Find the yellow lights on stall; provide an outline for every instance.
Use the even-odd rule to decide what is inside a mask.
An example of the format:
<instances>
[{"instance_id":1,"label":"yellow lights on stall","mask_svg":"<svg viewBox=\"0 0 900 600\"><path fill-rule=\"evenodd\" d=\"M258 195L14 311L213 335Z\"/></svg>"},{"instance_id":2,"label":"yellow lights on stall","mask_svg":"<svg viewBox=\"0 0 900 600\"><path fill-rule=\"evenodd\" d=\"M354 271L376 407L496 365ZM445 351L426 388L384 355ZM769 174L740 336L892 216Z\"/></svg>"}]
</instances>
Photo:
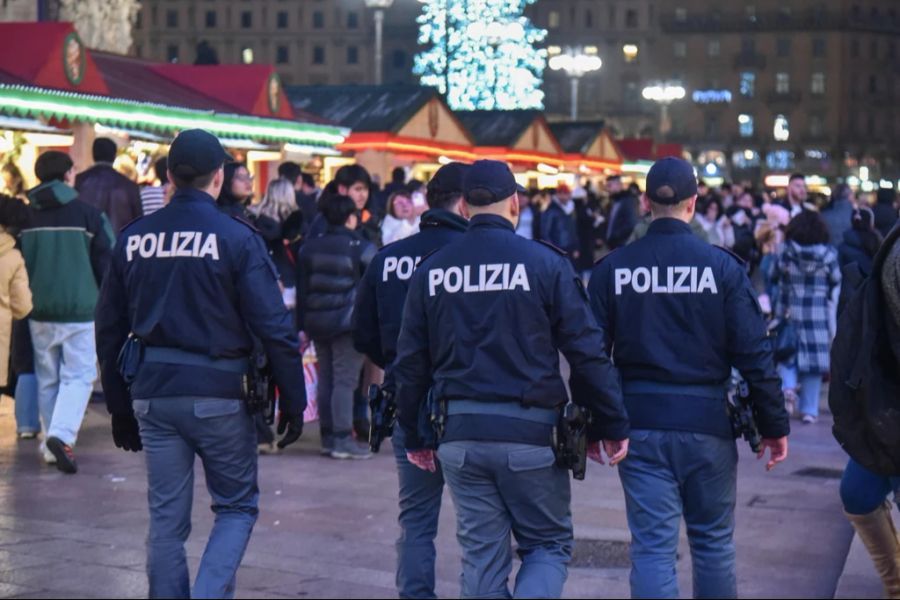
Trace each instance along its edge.
<instances>
[{"instance_id":1,"label":"yellow lights on stall","mask_svg":"<svg viewBox=\"0 0 900 600\"><path fill-rule=\"evenodd\" d=\"M71 135L65 134L41 133L35 133L29 132L24 134L25 140L28 143L38 147L65 147L72 146L75 138Z\"/></svg>"},{"instance_id":2,"label":"yellow lights on stall","mask_svg":"<svg viewBox=\"0 0 900 600\"><path fill-rule=\"evenodd\" d=\"M546 164L541 162L536 164L536 170L541 173L551 175L555 175L559 173L560 169L551 165Z\"/></svg>"}]
</instances>

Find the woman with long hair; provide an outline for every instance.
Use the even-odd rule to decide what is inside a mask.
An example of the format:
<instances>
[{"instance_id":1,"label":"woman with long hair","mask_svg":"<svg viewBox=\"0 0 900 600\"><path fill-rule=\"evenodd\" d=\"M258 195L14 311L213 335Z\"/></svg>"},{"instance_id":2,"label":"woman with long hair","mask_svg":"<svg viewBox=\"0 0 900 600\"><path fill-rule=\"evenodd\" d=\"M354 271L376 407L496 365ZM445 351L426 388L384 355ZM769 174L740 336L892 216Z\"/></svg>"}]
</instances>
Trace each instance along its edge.
<instances>
[{"instance_id":1,"label":"woman with long hair","mask_svg":"<svg viewBox=\"0 0 900 600\"><path fill-rule=\"evenodd\" d=\"M829 244L830 233L825 222L817 212L803 211L794 218L787 227L785 248L779 258L776 271L776 283L779 287L774 314L777 319L792 319L796 325L799 341L796 354L791 365L780 365L785 396L790 413L795 402L799 401L799 410L804 425L817 422L819 410L819 398L823 376L829 371L831 334L829 322L829 301L842 280L835 248Z\"/></svg>"}]
</instances>

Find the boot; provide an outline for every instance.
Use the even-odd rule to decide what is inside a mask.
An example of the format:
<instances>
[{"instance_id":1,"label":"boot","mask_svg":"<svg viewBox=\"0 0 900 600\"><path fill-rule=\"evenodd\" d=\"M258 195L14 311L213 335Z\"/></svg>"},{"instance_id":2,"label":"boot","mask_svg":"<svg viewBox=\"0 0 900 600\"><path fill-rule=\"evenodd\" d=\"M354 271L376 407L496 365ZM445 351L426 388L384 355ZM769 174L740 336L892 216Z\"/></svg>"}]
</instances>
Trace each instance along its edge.
<instances>
[{"instance_id":1,"label":"boot","mask_svg":"<svg viewBox=\"0 0 900 600\"><path fill-rule=\"evenodd\" d=\"M845 513L866 547L872 559L884 586L886 598L900 598L900 544L891 514L891 505L887 501L875 511L865 515L853 515Z\"/></svg>"}]
</instances>

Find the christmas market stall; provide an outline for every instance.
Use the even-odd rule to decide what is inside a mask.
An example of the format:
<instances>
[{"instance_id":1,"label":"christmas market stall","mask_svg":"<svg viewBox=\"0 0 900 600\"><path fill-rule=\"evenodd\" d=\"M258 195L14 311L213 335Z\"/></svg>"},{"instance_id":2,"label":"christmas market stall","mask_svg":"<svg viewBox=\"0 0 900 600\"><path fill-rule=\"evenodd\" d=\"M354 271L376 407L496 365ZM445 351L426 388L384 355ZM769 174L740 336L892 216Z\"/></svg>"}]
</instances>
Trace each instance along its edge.
<instances>
[{"instance_id":1,"label":"christmas market stall","mask_svg":"<svg viewBox=\"0 0 900 600\"><path fill-rule=\"evenodd\" d=\"M314 114L353 130L348 138L336 147L344 152L344 157L325 158L327 174L343 164L358 162L383 183L388 183L392 169L403 166L407 171L407 177L426 181L442 164L452 161L472 162L475 158L471 136L434 88L404 85L350 85L346 86L287 86L287 93L295 110Z\"/></svg>"},{"instance_id":2,"label":"christmas market stall","mask_svg":"<svg viewBox=\"0 0 900 600\"><path fill-rule=\"evenodd\" d=\"M621 154L602 121L559 122L550 124L551 131L564 152L565 168L576 181L568 182L574 186L584 180L590 181L595 189L608 176L621 173L623 160Z\"/></svg>"},{"instance_id":3,"label":"christmas market stall","mask_svg":"<svg viewBox=\"0 0 900 600\"><path fill-rule=\"evenodd\" d=\"M553 134L547 121L540 111L535 110L485 111L460 111L456 113L460 120L475 140L477 157L507 161L511 165L519 183L526 187L553 188L563 182L572 183L573 175L565 172L566 160L562 149Z\"/></svg>"},{"instance_id":4,"label":"christmas market stall","mask_svg":"<svg viewBox=\"0 0 900 600\"><path fill-rule=\"evenodd\" d=\"M69 150L79 171L91 166L91 144L97 136L113 137L119 144L121 169L138 180L146 178L155 155L165 153L167 142L183 128L202 127L214 133L258 174L258 192L263 189L272 164L289 157L312 160L336 153L335 146L344 140L348 131L313 118L301 122L290 106L272 67L261 65L221 66L195 66L162 64L86 49L70 23L0 23L0 163L5 172L16 171L27 187L36 183L32 170L35 156L48 147Z\"/></svg>"}]
</instances>

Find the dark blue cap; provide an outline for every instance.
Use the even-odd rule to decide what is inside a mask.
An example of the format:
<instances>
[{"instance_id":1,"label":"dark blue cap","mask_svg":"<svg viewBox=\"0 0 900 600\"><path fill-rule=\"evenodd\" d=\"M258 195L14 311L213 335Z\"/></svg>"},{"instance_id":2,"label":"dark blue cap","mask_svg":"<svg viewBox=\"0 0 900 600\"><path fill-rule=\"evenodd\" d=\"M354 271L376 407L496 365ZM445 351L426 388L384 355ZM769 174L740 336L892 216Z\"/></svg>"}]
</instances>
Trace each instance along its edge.
<instances>
[{"instance_id":1,"label":"dark blue cap","mask_svg":"<svg viewBox=\"0 0 900 600\"><path fill-rule=\"evenodd\" d=\"M464 179L464 190L468 204L484 206L505 200L516 194L518 186L509 166L504 162L489 160L478 160L470 167ZM477 190L488 192L489 200L479 198L476 202L472 202L470 194Z\"/></svg>"},{"instance_id":2,"label":"dark blue cap","mask_svg":"<svg viewBox=\"0 0 900 600\"><path fill-rule=\"evenodd\" d=\"M646 193L650 200L658 204L673 205L698 194L698 188L697 179L692 165L683 159L675 157L666 157L656 162L648 172L646 180Z\"/></svg>"},{"instance_id":3,"label":"dark blue cap","mask_svg":"<svg viewBox=\"0 0 900 600\"><path fill-rule=\"evenodd\" d=\"M222 166L224 162L230 158L217 138L207 131L200 129L189 129L181 132L172 143L168 155L168 169L175 175L188 181L212 173Z\"/></svg>"},{"instance_id":4,"label":"dark blue cap","mask_svg":"<svg viewBox=\"0 0 900 600\"><path fill-rule=\"evenodd\" d=\"M427 184L427 192L434 194L462 194L464 178L470 166L466 164L458 162L451 162L440 167Z\"/></svg>"}]
</instances>

